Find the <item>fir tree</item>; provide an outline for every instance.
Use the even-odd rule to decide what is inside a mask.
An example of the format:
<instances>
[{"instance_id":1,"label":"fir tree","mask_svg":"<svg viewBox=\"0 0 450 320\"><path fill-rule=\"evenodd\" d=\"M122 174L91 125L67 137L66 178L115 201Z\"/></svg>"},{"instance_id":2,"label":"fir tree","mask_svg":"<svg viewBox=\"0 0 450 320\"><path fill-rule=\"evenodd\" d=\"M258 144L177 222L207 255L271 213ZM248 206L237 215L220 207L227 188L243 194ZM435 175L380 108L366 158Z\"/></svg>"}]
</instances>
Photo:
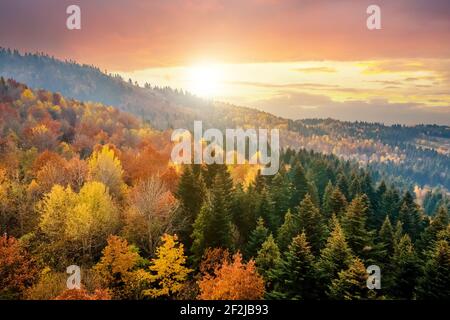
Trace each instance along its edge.
<instances>
[{"instance_id":1,"label":"fir tree","mask_svg":"<svg viewBox=\"0 0 450 320\"><path fill-rule=\"evenodd\" d=\"M262 217L258 218L256 229L252 231L252 232L250 236L249 241L246 247L246 257L249 258L256 257L257 253L261 247L262 245L266 240L269 234L269 230L264 226L264 221Z\"/></svg>"},{"instance_id":2,"label":"fir tree","mask_svg":"<svg viewBox=\"0 0 450 320\"><path fill-rule=\"evenodd\" d=\"M298 226L298 223L294 217L290 210L289 209L287 213L286 213L283 225L279 228L278 232L277 241L278 246L281 252L284 252L288 247L294 237L300 233L300 230Z\"/></svg>"},{"instance_id":3,"label":"fir tree","mask_svg":"<svg viewBox=\"0 0 450 320\"><path fill-rule=\"evenodd\" d=\"M194 224L194 228L192 236L193 240L192 251L196 260L198 262L206 248L233 248L231 212L232 195L229 182L230 177L225 171L217 174L210 196L203 206Z\"/></svg>"},{"instance_id":4,"label":"fir tree","mask_svg":"<svg viewBox=\"0 0 450 320\"><path fill-rule=\"evenodd\" d=\"M304 232L309 240L313 254L319 251L323 241L326 230L320 213L318 208L314 205L309 194L307 194L302 201L300 205L296 216L298 219L298 226L300 230Z\"/></svg>"},{"instance_id":5,"label":"fir tree","mask_svg":"<svg viewBox=\"0 0 450 320\"><path fill-rule=\"evenodd\" d=\"M293 209L300 204L300 203L309 191L308 181L306 177L305 172L303 168L300 163L296 163L292 169L292 182L293 188L290 208Z\"/></svg>"},{"instance_id":6,"label":"fir tree","mask_svg":"<svg viewBox=\"0 0 450 320\"><path fill-rule=\"evenodd\" d=\"M417 299L436 300L446 300L450 298L450 247L448 241L440 240L435 243L434 249L430 259L426 264L424 270L424 274L419 283L417 290Z\"/></svg>"},{"instance_id":7,"label":"fir tree","mask_svg":"<svg viewBox=\"0 0 450 320\"><path fill-rule=\"evenodd\" d=\"M376 295L372 291L367 288L367 281L368 275L365 267L363 263L359 258L355 258L348 269L340 272L338 278L333 281L330 287L329 296L331 299L338 300L360 300L371 299Z\"/></svg>"},{"instance_id":8,"label":"fir tree","mask_svg":"<svg viewBox=\"0 0 450 320\"><path fill-rule=\"evenodd\" d=\"M311 252L310 247L306 239L306 235L304 233L294 238L285 257L281 260L270 274L270 279L273 284L273 290L266 296L271 299L279 299L302 300L314 299L317 297L316 288L317 275L314 266L314 257Z\"/></svg>"},{"instance_id":9,"label":"fir tree","mask_svg":"<svg viewBox=\"0 0 450 320\"><path fill-rule=\"evenodd\" d=\"M328 285L332 283L330 282L337 277L339 272L348 268L353 258L351 250L346 241L344 233L337 219L333 216L333 228L325 246L322 250L317 265L318 272L320 273L320 283L323 287L323 291L327 290Z\"/></svg>"},{"instance_id":10,"label":"fir tree","mask_svg":"<svg viewBox=\"0 0 450 320\"><path fill-rule=\"evenodd\" d=\"M271 233L266 240L262 245L261 248L258 252L257 256L255 260L259 272L267 281L269 273L279 262L281 257L279 249Z\"/></svg>"},{"instance_id":11,"label":"fir tree","mask_svg":"<svg viewBox=\"0 0 450 320\"><path fill-rule=\"evenodd\" d=\"M347 241L351 249L356 253L365 257L367 257L372 249L372 232L369 232L366 228L366 224L368 208L367 199L366 195L360 195L353 200L348 207L346 212L342 219L342 226L346 236Z\"/></svg>"},{"instance_id":12,"label":"fir tree","mask_svg":"<svg viewBox=\"0 0 450 320\"><path fill-rule=\"evenodd\" d=\"M420 275L420 263L417 257L411 239L406 233L401 239L395 249L392 266L392 275L393 277L391 286L388 291L392 297L407 299L413 299L414 288Z\"/></svg>"},{"instance_id":13,"label":"fir tree","mask_svg":"<svg viewBox=\"0 0 450 320\"><path fill-rule=\"evenodd\" d=\"M205 194L205 186L200 174L195 174L190 166L185 166L183 173L180 178L180 181L175 195L180 202L180 210L177 212L174 223L177 230L180 241L184 244L189 247L192 245L192 241L191 237L193 230L193 225L197 217L204 202Z\"/></svg>"},{"instance_id":14,"label":"fir tree","mask_svg":"<svg viewBox=\"0 0 450 320\"><path fill-rule=\"evenodd\" d=\"M286 176L281 171L274 176L269 191L271 199L273 203L273 218L274 228L278 229L281 225L285 214L289 208L290 204L291 192L290 183Z\"/></svg>"}]
</instances>

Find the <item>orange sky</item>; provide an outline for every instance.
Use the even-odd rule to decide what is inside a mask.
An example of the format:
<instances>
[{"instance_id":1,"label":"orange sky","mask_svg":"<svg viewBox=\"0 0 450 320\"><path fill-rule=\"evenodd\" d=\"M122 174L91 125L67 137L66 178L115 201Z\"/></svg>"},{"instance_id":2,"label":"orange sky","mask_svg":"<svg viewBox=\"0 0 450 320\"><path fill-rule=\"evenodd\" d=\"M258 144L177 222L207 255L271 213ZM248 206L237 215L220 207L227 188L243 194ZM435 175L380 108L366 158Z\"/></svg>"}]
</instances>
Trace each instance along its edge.
<instances>
[{"instance_id":1,"label":"orange sky","mask_svg":"<svg viewBox=\"0 0 450 320\"><path fill-rule=\"evenodd\" d=\"M41 0L37 1L15 0L0 2L0 45L30 51L42 51L62 57L93 64L109 70L129 71L157 66L185 65L204 57L232 63L245 62L317 60L355 60L389 58L434 58L450 56L450 2L446 0L321 0L148 0ZM82 11L82 31L70 31L65 28L65 8L70 4L79 4ZM382 31L369 31L366 27L366 7L375 2L382 8Z\"/></svg>"},{"instance_id":2,"label":"orange sky","mask_svg":"<svg viewBox=\"0 0 450 320\"><path fill-rule=\"evenodd\" d=\"M63 59L72 59L82 63L92 64L140 82L176 87L213 98L258 108L291 118L314 117L332 117L345 120L360 120L411 123L426 122L450 124L450 0L182 0L15 0L0 2L0 46L14 48L28 52L41 51ZM70 31L66 29L66 6L78 3L82 14L82 30ZM366 8L371 4L380 5L382 15L382 30L369 31L366 26ZM204 69L207 64L212 64L208 71Z\"/></svg>"}]
</instances>

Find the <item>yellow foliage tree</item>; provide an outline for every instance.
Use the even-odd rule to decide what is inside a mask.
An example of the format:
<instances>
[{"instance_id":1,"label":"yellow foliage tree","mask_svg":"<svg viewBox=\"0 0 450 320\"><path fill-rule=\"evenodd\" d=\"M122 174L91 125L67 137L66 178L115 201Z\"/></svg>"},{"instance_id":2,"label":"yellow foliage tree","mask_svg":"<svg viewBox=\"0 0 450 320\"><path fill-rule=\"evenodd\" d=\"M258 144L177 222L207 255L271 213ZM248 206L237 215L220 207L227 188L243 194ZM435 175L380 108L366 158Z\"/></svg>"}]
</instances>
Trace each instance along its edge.
<instances>
[{"instance_id":1,"label":"yellow foliage tree","mask_svg":"<svg viewBox=\"0 0 450 320\"><path fill-rule=\"evenodd\" d=\"M88 163L89 169L89 177L91 181L97 181L102 183L108 187L109 191L114 197L121 198L123 194L125 186L122 176L123 176L123 171L121 163L114 153L114 150L107 146L103 146L101 150L94 152L90 159Z\"/></svg>"},{"instance_id":2,"label":"yellow foliage tree","mask_svg":"<svg viewBox=\"0 0 450 320\"><path fill-rule=\"evenodd\" d=\"M152 260L150 280L154 287L145 291L144 294L153 298L165 296L169 297L180 292L188 275L192 270L185 266L186 261L186 257L184 254L183 244L179 243L176 235L173 236L166 234L162 238L163 243L157 250L157 258Z\"/></svg>"}]
</instances>

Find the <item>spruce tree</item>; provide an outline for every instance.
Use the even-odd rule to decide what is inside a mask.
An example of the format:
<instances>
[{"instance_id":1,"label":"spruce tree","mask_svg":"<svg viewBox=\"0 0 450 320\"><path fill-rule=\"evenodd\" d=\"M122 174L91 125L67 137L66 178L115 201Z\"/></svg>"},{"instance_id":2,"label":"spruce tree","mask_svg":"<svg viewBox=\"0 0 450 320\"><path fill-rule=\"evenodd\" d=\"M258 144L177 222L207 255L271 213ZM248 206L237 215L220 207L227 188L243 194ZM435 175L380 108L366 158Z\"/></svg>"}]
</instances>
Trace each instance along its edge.
<instances>
[{"instance_id":1,"label":"spruce tree","mask_svg":"<svg viewBox=\"0 0 450 320\"><path fill-rule=\"evenodd\" d=\"M333 281L330 287L329 294L329 298L336 300L364 300L373 298L375 295L373 291L368 289L367 285L367 281L368 275L365 267L363 263L359 258L355 258L347 270L340 271L338 278Z\"/></svg>"},{"instance_id":2,"label":"spruce tree","mask_svg":"<svg viewBox=\"0 0 450 320\"><path fill-rule=\"evenodd\" d=\"M352 252L346 241L344 233L336 217L333 217L333 228L325 246L322 250L317 265L317 269L320 275L321 280L319 284L323 286L323 291L326 291L332 280L336 278L339 272L348 268L353 258Z\"/></svg>"},{"instance_id":3,"label":"spruce tree","mask_svg":"<svg viewBox=\"0 0 450 320\"><path fill-rule=\"evenodd\" d=\"M259 273L268 281L268 276L270 271L279 263L281 257L279 249L271 233L266 240L262 245L261 248L258 252L257 256L255 260Z\"/></svg>"},{"instance_id":4,"label":"spruce tree","mask_svg":"<svg viewBox=\"0 0 450 320\"><path fill-rule=\"evenodd\" d=\"M287 213L286 213L283 225L279 229L277 235L277 244L281 252L284 252L288 247L294 237L300 233L300 230L298 226L298 221L294 217L289 209Z\"/></svg>"},{"instance_id":5,"label":"spruce tree","mask_svg":"<svg viewBox=\"0 0 450 320\"><path fill-rule=\"evenodd\" d=\"M409 234L412 240L415 241L423 230L423 225L421 213L419 206L415 202L412 195L408 190L405 194L402 200L402 203L400 207L399 215L399 219L403 224L403 229L405 233Z\"/></svg>"},{"instance_id":6,"label":"spruce tree","mask_svg":"<svg viewBox=\"0 0 450 320\"><path fill-rule=\"evenodd\" d=\"M293 188L292 193L290 208L293 209L298 206L303 199L309 191L308 181L306 177L305 172L303 168L300 163L296 163L291 170L292 184Z\"/></svg>"},{"instance_id":7,"label":"spruce tree","mask_svg":"<svg viewBox=\"0 0 450 320\"><path fill-rule=\"evenodd\" d=\"M291 190L290 183L287 177L283 172L279 172L273 177L269 191L270 197L273 203L273 216L274 228L278 229L281 225L285 214L290 206Z\"/></svg>"},{"instance_id":8,"label":"spruce tree","mask_svg":"<svg viewBox=\"0 0 450 320\"><path fill-rule=\"evenodd\" d=\"M305 233L311 245L312 252L317 254L322 245L325 235L326 229L324 224L320 213L318 208L314 205L309 194L307 194L302 201L299 207L298 207L296 216L298 219L298 226L301 231Z\"/></svg>"},{"instance_id":9,"label":"spruce tree","mask_svg":"<svg viewBox=\"0 0 450 320\"><path fill-rule=\"evenodd\" d=\"M386 216L386 217L381 228L379 232L379 239L383 249L386 260L393 255L394 251L394 230L388 216Z\"/></svg>"},{"instance_id":10,"label":"spruce tree","mask_svg":"<svg viewBox=\"0 0 450 320\"><path fill-rule=\"evenodd\" d=\"M280 261L271 273L269 277L273 284L273 290L267 294L267 298L274 299L309 300L317 298L316 284L317 278L317 274L314 265L314 257L311 252L310 247L306 239L306 235L303 233L294 238L287 253Z\"/></svg>"},{"instance_id":11,"label":"spruce tree","mask_svg":"<svg viewBox=\"0 0 450 320\"><path fill-rule=\"evenodd\" d=\"M433 253L424 268L424 274L419 283L417 290L417 299L436 300L445 300L449 299L450 295L450 247L448 242L443 240L435 242Z\"/></svg>"},{"instance_id":12,"label":"spruce tree","mask_svg":"<svg viewBox=\"0 0 450 320\"><path fill-rule=\"evenodd\" d=\"M366 229L366 224L368 208L367 199L366 195L360 195L353 200L348 207L342 219L342 225L348 244L355 254L367 258L373 248L372 238L373 234Z\"/></svg>"},{"instance_id":13,"label":"spruce tree","mask_svg":"<svg viewBox=\"0 0 450 320\"><path fill-rule=\"evenodd\" d=\"M259 217L258 219L256 228L253 230L250 236L249 241L246 247L245 254L246 254L246 258L249 258L256 257L257 253L261 247L262 245L266 240L269 234L269 230L265 227L263 218Z\"/></svg>"},{"instance_id":14,"label":"spruce tree","mask_svg":"<svg viewBox=\"0 0 450 320\"><path fill-rule=\"evenodd\" d=\"M420 243L421 248L424 248L428 246L433 246L433 243L438 239L438 234L446 229L449 223L449 219L448 215L447 208L441 206L437 211L430 224L425 230L422 234L422 237Z\"/></svg>"},{"instance_id":15,"label":"spruce tree","mask_svg":"<svg viewBox=\"0 0 450 320\"><path fill-rule=\"evenodd\" d=\"M185 246L190 247L192 244L191 236L193 231L193 226L196 219L205 200L206 192L204 183L200 174L196 174L191 166L185 166L179 182L178 188L175 194L180 203L180 207L175 217L174 222L175 227L180 240Z\"/></svg>"},{"instance_id":16,"label":"spruce tree","mask_svg":"<svg viewBox=\"0 0 450 320\"><path fill-rule=\"evenodd\" d=\"M195 260L198 262L206 248L233 248L231 213L232 193L229 182L231 178L227 172L223 171L216 176L209 198L204 204L194 224L194 228L192 236L193 240L192 250Z\"/></svg>"},{"instance_id":17,"label":"spruce tree","mask_svg":"<svg viewBox=\"0 0 450 320\"><path fill-rule=\"evenodd\" d=\"M392 282L390 283L391 287L387 290L391 296L391 297L401 299L407 299L409 300L413 298L414 290L421 272L420 267L420 261L417 257L411 239L406 233L401 239L397 246L396 246L392 264Z\"/></svg>"},{"instance_id":18,"label":"spruce tree","mask_svg":"<svg viewBox=\"0 0 450 320\"><path fill-rule=\"evenodd\" d=\"M346 209L347 205L347 201L345 197L340 190L339 187L334 187L331 193L327 194L327 190L325 193L323 202L324 214L325 219L328 220L334 215L340 218L344 213Z\"/></svg>"}]
</instances>

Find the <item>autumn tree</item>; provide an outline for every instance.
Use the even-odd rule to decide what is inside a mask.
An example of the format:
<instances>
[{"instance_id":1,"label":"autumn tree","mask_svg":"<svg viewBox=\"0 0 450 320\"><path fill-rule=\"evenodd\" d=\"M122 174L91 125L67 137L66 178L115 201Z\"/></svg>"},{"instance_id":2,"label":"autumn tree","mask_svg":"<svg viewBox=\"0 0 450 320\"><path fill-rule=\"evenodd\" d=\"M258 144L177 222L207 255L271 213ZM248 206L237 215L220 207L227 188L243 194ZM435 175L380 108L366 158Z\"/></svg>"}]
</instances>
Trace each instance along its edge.
<instances>
[{"instance_id":1,"label":"autumn tree","mask_svg":"<svg viewBox=\"0 0 450 320\"><path fill-rule=\"evenodd\" d=\"M173 222L175 213L178 208L178 201L160 180L159 178L154 177L147 180L143 180L132 189L129 196L129 206L125 218L125 222L124 233L127 239L138 246L147 255L152 256L160 242L161 236L174 230Z\"/></svg>"},{"instance_id":2,"label":"autumn tree","mask_svg":"<svg viewBox=\"0 0 450 320\"><path fill-rule=\"evenodd\" d=\"M134 270L140 259L141 259L136 249L129 245L126 240L116 236L109 236L108 241L108 245L103 249L101 258L94 268L105 287L110 289L114 298L118 299L129 298L133 297L133 291L139 280L139 273Z\"/></svg>"},{"instance_id":3,"label":"autumn tree","mask_svg":"<svg viewBox=\"0 0 450 320\"><path fill-rule=\"evenodd\" d=\"M156 258L151 261L149 280L151 284L151 288L144 291L144 295L154 298L161 297L172 297L180 292L186 280L188 275L192 270L186 267L186 257L184 254L183 244L179 243L176 235L172 236L167 234L162 237L162 245L157 248Z\"/></svg>"},{"instance_id":4,"label":"autumn tree","mask_svg":"<svg viewBox=\"0 0 450 320\"><path fill-rule=\"evenodd\" d=\"M119 199L123 197L124 190L126 186L125 185L122 178L123 172L122 166L120 161L111 148L105 145L98 151L94 152L88 162L89 170L89 177L91 181L97 181L103 183L108 189L111 195Z\"/></svg>"},{"instance_id":5,"label":"autumn tree","mask_svg":"<svg viewBox=\"0 0 450 320\"><path fill-rule=\"evenodd\" d=\"M11 299L20 298L27 287L31 285L37 273L37 271L33 260L28 253L14 237L8 237L6 234L0 237L0 299Z\"/></svg>"},{"instance_id":6,"label":"autumn tree","mask_svg":"<svg viewBox=\"0 0 450 320\"><path fill-rule=\"evenodd\" d=\"M214 275L205 274L198 284L200 289L200 293L197 299L204 300L258 300L263 298L264 292L264 281L257 271L253 260L251 260L247 263L243 263L241 253L235 254L231 263L226 261L216 269Z\"/></svg>"}]
</instances>

